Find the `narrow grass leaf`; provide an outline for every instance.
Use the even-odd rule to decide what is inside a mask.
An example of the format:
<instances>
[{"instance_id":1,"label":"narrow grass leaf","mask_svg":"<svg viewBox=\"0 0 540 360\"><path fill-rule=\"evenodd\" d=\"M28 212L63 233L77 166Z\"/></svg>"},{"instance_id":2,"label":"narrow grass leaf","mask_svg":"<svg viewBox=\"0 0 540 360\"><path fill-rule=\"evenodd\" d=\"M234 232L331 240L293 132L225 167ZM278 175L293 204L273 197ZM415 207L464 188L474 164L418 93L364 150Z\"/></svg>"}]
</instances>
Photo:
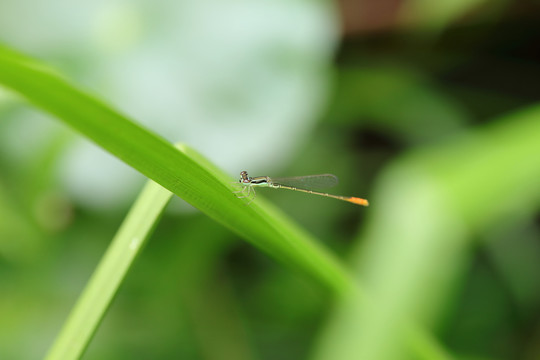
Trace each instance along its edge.
<instances>
[{"instance_id":1,"label":"narrow grass leaf","mask_svg":"<svg viewBox=\"0 0 540 360\"><path fill-rule=\"evenodd\" d=\"M339 295L360 296L358 287L342 264L327 250L276 208L259 196L249 207L232 193L231 178L218 169L194 150L183 144L178 150L165 140L124 117L94 98L74 87L61 77L46 67L10 50L0 48L0 84L20 94L38 107L52 114L115 156L241 236L273 257L311 276ZM424 341L430 338L421 336L412 340L409 347L418 348L417 339Z\"/></svg>"},{"instance_id":2,"label":"narrow grass leaf","mask_svg":"<svg viewBox=\"0 0 540 360\"><path fill-rule=\"evenodd\" d=\"M157 223L163 210L172 197L172 193L154 182L149 181L127 216L75 306L46 358L48 360L78 359L83 353L136 257L140 252L154 227Z\"/></svg>"},{"instance_id":3,"label":"narrow grass leaf","mask_svg":"<svg viewBox=\"0 0 540 360\"><path fill-rule=\"evenodd\" d=\"M289 264L314 277L337 293L341 293L351 287L352 282L342 266L331 253L320 246L306 233L275 208L259 198L249 206L235 196L228 177L186 146L180 151L162 138L147 130L114 111L99 101L74 87L50 69L13 51L0 48L0 84L20 94L38 107L52 114L115 156L191 204L277 259Z\"/></svg>"}]
</instances>

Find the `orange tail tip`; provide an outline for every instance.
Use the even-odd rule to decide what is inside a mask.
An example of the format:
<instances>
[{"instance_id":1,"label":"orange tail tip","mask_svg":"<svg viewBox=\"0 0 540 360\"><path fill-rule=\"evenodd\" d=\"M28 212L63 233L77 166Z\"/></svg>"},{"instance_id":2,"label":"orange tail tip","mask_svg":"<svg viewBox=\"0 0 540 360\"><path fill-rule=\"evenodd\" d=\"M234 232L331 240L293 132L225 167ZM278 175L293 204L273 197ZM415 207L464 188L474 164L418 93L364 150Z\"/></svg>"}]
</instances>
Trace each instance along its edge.
<instances>
[{"instance_id":1,"label":"orange tail tip","mask_svg":"<svg viewBox=\"0 0 540 360\"><path fill-rule=\"evenodd\" d=\"M359 205L365 206L369 206L369 204L368 200L362 198L352 197L347 200L350 202Z\"/></svg>"}]
</instances>

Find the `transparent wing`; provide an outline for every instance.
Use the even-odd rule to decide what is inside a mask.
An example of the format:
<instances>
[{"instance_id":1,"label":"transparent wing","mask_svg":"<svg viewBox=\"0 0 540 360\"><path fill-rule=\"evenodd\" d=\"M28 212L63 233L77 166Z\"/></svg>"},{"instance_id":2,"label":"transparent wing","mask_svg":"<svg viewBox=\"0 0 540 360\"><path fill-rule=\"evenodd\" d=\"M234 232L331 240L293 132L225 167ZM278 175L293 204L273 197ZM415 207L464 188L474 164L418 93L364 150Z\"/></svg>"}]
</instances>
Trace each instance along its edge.
<instances>
[{"instance_id":1,"label":"transparent wing","mask_svg":"<svg viewBox=\"0 0 540 360\"><path fill-rule=\"evenodd\" d=\"M329 188L337 185L339 181L335 175L329 174L319 174L321 175L298 176L294 177L278 178L271 178L273 184L279 184L308 190Z\"/></svg>"}]
</instances>

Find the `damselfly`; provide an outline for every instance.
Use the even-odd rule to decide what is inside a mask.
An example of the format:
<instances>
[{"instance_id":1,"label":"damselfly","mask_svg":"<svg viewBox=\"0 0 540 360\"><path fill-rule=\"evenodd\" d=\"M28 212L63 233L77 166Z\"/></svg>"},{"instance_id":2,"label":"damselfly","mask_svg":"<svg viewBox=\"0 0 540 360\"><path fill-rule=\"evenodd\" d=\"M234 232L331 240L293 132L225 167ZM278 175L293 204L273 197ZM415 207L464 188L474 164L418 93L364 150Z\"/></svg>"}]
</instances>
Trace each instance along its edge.
<instances>
[{"instance_id":1,"label":"damselfly","mask_svg":"<svg viewBox=\"0 0 540 360\"><path fill-rule=\"evenodd\" d=\"M280 178L272 178L265 176L250 177L246 171L241 171L239 182L242 186L242 189L235 192L239 198L245 198L249 200L249 204L255 197L255 187L267 187L279 189L285 189L303 192L332 198L349 202L355 204L365 206L369 205L368 200L356 197L342 196L319 192L311 189L322 189L332 187L338 184L338 178L334 175L330 174L326 174Z\"/></svg>"}]
</instances>

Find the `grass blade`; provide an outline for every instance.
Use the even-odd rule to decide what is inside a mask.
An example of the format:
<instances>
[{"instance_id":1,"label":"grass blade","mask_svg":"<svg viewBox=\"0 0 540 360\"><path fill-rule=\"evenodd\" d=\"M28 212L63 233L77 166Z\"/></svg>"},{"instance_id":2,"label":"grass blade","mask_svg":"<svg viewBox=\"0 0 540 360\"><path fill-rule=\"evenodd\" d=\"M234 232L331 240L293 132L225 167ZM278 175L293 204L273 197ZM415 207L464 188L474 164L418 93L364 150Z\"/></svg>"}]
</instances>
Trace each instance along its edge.
<instances>
[{"instance_id":1,"label":"grass blade","mask_svg":"<svg viewBox=\"0 0 540 360\"><path fill-rule=\"evenodd\" d=\"M232 194L231 179L185 145L180 151L163 139L119 114L99 101L74 87L50 69L11 50L0 48L0 83L23 96L38 107L52 114L112 154L216 220L274 257L297 268L310 275L336 292L341 293L350 288L352 283L347 273L331 254L318 245L309 235L293 223L280 212L260 198L249 206Z\"/></svg>"},{"instance_id":2,"label":"grass blade","mask_svg":"<svg viewBox=\"0 0 540 360\"><path fill-rule=\"evenodd\" d=\"M168 202L173 194L154 182L149 181L133 206L112 242L74 308L46 358L47 360L68 359L78 359L82 355L128 271L136 257L140 252Z\"/></svg>"},{"instance_id":3,"label":"grass blade","mask_svg":"<svg viewBox=\"0 0 540 360\"><path fill-rule=\"evenodd\" d=\"M212 218L238 234L273 257L309 275L339 295L359 296L358 286L340 262L310 236L286 217L283 213L260 197L249 206L235 196L228 176L191 148L183 144L177 149L163 139L119 114L99 101L74 87L58 75L46 67L10 50L0 48L0 84L20 94L38 107L52 114L109 152L168 190L182 198ZM408 344L410 348L417 349L420 343L431 343L430 338L419 332ZM65 329L57 347L63 348L69 345L69 332ZM53 349L50 356L63 355ZM91 334L87 333L84 341L88 342ZM103 314L95 311L94 316Z\"/></svg>"}]
</instances>

